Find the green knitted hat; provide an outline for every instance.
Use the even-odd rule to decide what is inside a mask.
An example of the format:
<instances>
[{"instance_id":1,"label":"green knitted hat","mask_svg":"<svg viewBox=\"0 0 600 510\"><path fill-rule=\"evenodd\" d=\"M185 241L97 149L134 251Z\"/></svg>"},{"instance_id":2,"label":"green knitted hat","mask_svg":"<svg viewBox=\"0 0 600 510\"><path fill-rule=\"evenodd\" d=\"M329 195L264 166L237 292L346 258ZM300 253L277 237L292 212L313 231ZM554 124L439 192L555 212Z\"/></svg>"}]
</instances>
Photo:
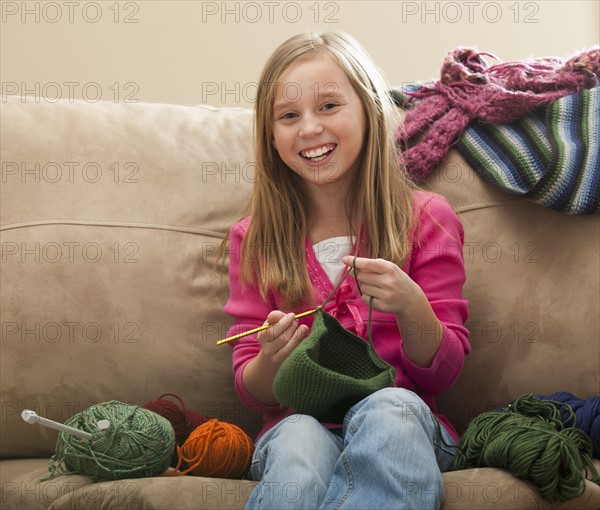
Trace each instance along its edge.
<instances>
[{"instance_id":1,"label":"green knitted hat","mask_svg":"<svg viewBox=\"0 0 600 510\"><path fill-rule=\"evenodd\" d=\"M371 335L371 306L369 316L369 343L341 326L335 317L323 311L321 307L317 310L311 333L290 355L281 366L274 380L273 391L280 404L291 407L298 413L311 415L320 421L328 423L341 423L349 408L374 392L394 385L396 370L380 358L373 347Z\"/></svg>"}]
</instances>

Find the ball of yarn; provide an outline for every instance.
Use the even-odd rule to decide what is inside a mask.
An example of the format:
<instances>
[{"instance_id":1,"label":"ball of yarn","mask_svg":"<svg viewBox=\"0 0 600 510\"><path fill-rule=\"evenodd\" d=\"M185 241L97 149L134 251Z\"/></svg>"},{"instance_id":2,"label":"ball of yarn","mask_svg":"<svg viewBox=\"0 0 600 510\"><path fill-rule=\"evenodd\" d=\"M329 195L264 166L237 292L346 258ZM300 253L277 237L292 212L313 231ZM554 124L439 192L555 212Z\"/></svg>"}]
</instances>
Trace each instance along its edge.
<instances>
[{"instance_id":1,"label":"ball of yarn","mask_svg":"<svg viewBox=\"0 0 600 510\"><path fill-rule=\"evenodd\" d=\"M162 416L168 420L173 427L177 444L182 445L189 436L197 427L206 422L209 418L199 413L187 409L181 398L173 394L162 394L159 398L144 405L143 408L150 410ZM163 398L168 396L173 397L180 401L181 407L170 400Z\"/></svg>"},{"instance_id":2,"label":"ball of yarn","mask_svg":"<svg viewBox=\"0 0 600 510\"><path fill-rule=\"evenodd\" d=\"M55 455L51 458L49 468L51 477L56 470L61 474L80 474L96 478L113 480L154 476L164 472L168 468L176 445L173 428L168 420L150 410L116 401L110 401L94 405L67 420L64 424L92 434L92 439L86 439L64 432L59 433ZM106 430L101 430L96 426L99 420L108 420L111 426Z\"/></svg>"},{"instance_id":3,"label":"ball of yarn","mask_svg":"<svg viewBox=\"0 0 600 510\"><path fill-rule=\"evenodd\" d=\"M574 420L570 420L568 411L563 412L561 417L565 425L574 426L587 434L592 441L593 455L596 458L600 458L600 397L596 396L592 396L585 399L581 399L568 392L557 392L547 396L535 395L538 399L552 401L556 404L559 403L566 404L572 409L574 416Z\"/></svg>"},{"instance_id":4,"label":"ball of yarn","mask_svg":"<svg viewBox=\"0 0 600 510\"><path fill-rule=\"evenodd\" d=\"M253 442L245 432L237 426L229 423L212 419L195 429L180 449L181 460L189 467L184 473L190 472L194 475L199 476L225 478L242 478L249 470L254 448Z\"/></svg>"},{"instance_id":5,"label":"ball of yarn","mask_svg":"<svg viewBox=\"0 0 600 510\"><path fill-rule=\"evenodd\" d=\"M600 480L591 460L591 440L583 431L564 424L561 418L561 411L551 403L542 401L528 394L519 398L505 410L483 413L472 420L462 438L454 463L454 469L464 469L476 467L495 467L504 468L512 472L515 476L533 481L537 486L543 498L549 501L565 501L579 496L585 489L585 472L592 475L593 482Z\"/></svg>"}]
</instances>

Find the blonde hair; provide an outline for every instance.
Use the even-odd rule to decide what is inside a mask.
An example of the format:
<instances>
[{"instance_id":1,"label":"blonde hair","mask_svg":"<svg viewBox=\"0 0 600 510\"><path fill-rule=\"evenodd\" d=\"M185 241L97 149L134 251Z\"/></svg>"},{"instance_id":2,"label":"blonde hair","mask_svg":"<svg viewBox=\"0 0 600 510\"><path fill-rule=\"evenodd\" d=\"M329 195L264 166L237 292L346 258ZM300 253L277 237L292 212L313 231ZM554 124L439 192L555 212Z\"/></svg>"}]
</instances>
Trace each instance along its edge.
<instances>
[{"instance_id":1,"label":"blonde hair","mask_svg":"<svg viewBox=\"0 0 600 510\"><path fill-rule=\"evenodd\" d=\"M352 229L349 208L351 204L366 234L365 244L360 247L360 255L372 258L383 258L402 266L410 250L409 237L413 219L412 202L413 186L404 169L393 136L400 122L397 110L388 92L389 88L382 75L362 46L352 37L342 32L319 32L295 35L279 46L267 61L259 81L256 104L255 131L256 177L251 198L251 223L242 243L241 272L242 284L255 282L265 302L271 289L277 291L290 309L302 302L311 303L315 297L306 266L305 246L309 216L308 197L302 178L285 166L272 144L273 134L275 89L282 73L294 63L323 55L331 56L344 72L361 101L366 115L367 125L364 143L359 157L361 163L347 201L346 213L350 233Z\"/></svg>"}]
</instances>

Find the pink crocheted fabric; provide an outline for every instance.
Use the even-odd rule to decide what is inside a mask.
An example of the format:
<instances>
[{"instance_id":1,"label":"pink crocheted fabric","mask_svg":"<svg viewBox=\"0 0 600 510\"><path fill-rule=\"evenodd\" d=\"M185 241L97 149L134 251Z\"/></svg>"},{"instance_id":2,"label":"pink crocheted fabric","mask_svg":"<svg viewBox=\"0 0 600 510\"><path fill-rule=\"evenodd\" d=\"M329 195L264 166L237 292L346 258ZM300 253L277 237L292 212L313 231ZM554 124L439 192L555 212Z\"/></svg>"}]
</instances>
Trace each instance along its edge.
<instances>
[{"instance_id":1,"label":"pink crocheted fabric","mask_svg":"<svg viewBox=\"0 0 600 510\"><path fill-rule=\"evenodd\" d=\"M416 92L402 92L418 101L407 113L403 126L396 132L396 139L403 151L403 159L409 173L418 180L424 179L444 158L453 144L457 142L470 122L477 119L496 124L511 122L540 107L545 106L562 97L595 86L600 80L600 48L595 48L578 54L565 62L558 58L548 58L501 63L488 67L482 57L487 56L500 60L493 55L466 48L458 48L447 54L442 67L440 81L423 84Z\"/></svg>"}]
</instances>

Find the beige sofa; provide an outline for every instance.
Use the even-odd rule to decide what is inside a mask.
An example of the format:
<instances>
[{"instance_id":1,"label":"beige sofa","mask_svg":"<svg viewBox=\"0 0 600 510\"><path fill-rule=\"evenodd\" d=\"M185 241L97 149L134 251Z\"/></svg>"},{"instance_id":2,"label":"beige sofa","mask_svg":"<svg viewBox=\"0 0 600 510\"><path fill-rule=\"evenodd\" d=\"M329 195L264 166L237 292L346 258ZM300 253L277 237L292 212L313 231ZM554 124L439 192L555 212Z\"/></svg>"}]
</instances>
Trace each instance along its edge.
<instances>
[{"instance_id":1,"label":"beige sofa","mask_svg":"<svg viewBox=\"0 0 600 510\"><path fill-rule=\"evenodd\" d=\"M243 214L253 181L252 114L250 110L152 104L52 102L31 97L2 99L2 222L1 455L1 509L46 508L129 508L160 509L242 508L255 483L248 481L186 477L134 479L96 483L85 476L61 476L42 483L57 437L56 431L24 423L19 416L25 407L59 422L95 403L116 400L142 405L166 392L178 394L192 410L243 426L252 436L259 430L260 418L239 403L233 389L229 346L214 346L226 333L232 320L221 312L228 295L227 266L215 266L215 253L229 225ZM465 292L469 300L472 353L456 386L438 402L462 433L471 418L529 392L546 394L565 390L583 398L600 392L599 268L600 216L571 217L496 190L480 179L457 153L452 153L425 185L446 196L459 212L466 230L465 258L468 276ZM582 497L552 506L541 499L534 485L499 469L486 468L445 473L446 510L493 509L600 508L600 488L589 482Z\"/></svg>"}]
</instances>

